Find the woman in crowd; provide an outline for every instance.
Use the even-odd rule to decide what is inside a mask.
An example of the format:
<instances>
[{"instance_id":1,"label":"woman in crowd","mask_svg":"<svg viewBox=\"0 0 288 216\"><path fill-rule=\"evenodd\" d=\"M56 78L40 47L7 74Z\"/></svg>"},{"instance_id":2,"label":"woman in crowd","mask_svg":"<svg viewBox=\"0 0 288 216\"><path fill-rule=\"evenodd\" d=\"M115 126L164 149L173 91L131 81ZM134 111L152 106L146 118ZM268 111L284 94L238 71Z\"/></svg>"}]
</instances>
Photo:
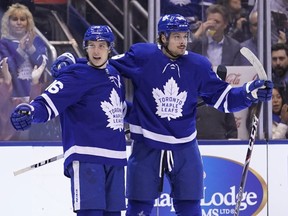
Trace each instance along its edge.
<instances>
[{"instance_id":1,"label":"woman in crowd","mask_svg":"<svg viewBox=\"0 0 288 216\"><path fill-rule=\"evenodd\" d=\"M14 106L15 102L11 97L13 88L12 83L12 78L11 74L8 69L9 67L7 63L7 58L3 58L0 70L0 130L0 140L14 140L19 138L21 134L21 132L17 131L11 126L10 119L11 110ZM36 82L39 79L43 72L46 64L46 59L40 67L35 66L32 72L32 82ZM31 92L33 99L36 95L37 91L32 92L34 93Z\"/></svg>"},{"instance_id":2,"label":"woman in crowd","mask_svg":"<svg viewBox=\"0 0 288 216\"><path fill-rule=\"evenodd\" d=\"M26 6L17 3L10 6L3 16L1 25L0 56L8 58L7 61L12 78L13 91L12 94L13 99L22 102L29 102L30 94L32 85L38 85L38 90L40 87L39 79L32 82L32 73L34 66L39 67L42 63L47 61L47 50L45 45L41 38L37 36L34 30L35 26L32 14Z\"/></svg>"},{"instance_id":3,"label":"woman in crowd","mask_svg":"<svg viewBox=\"0 0 288 216\"><path fill-rule=\"evenodd\" d=\"M281 89L279 87L275 87L273 88L272 99L272 104L273 118L272 135L272 139L286 139L288 136L287 137L288 124L287 126L288 120L288 105L286 104L285 103L284 99L281 93Z\"/></svg>"}]
</instances>

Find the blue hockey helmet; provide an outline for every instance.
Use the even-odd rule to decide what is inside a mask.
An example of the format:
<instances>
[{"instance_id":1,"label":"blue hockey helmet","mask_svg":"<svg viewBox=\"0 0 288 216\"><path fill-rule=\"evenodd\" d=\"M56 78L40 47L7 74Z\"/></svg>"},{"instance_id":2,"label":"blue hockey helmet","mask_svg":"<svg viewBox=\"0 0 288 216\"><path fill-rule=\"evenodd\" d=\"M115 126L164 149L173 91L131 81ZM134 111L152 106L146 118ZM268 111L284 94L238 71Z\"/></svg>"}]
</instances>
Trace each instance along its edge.
<instances>
[{"instance_id":1,"label":"blue hockey helmet","mask_svg":"<svg viewBox=\"0 0 288 216\"><path fill-rule=\"evenodd\" d=\"M114 45L114 35L110 27L106 25L98 25L96 26L90 26L85 33L83 41L83 49L85 49L88 41L107 41L111 49Z\"/></svg>"},{"instance_id":2,"label":"blue hockey helmet","mask_svg":"<svg viewBox=\"0 0 288 216\"><path fill-rule=\"evenodd\" d=\"M158 36L162 33L163 33L167 36L172 32L189 32L189 24L187 20L182 15L176 14L168 14L161 17L158 23Z\"/></svg>"}]
</instances>

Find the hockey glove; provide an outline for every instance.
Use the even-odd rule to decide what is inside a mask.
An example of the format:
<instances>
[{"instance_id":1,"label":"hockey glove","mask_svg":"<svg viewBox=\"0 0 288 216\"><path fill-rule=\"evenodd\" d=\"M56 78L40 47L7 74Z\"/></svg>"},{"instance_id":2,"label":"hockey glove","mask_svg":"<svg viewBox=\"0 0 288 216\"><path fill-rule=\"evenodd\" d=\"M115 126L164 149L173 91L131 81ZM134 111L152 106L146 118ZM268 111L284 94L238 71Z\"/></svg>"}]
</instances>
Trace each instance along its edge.
<instances>
[{"instance_id":1,"label":"hockey glove","mask_svg":"<svg viewBox=\"0 0 288 216\"><path fill-rule=\"evenodd\" d=\"M262 102L266 102L270 100L271 100L272 96L273 82L269 80L255 80L244 84L244 86L243 86L247 94L247 98L254 102L257 102L258 100Z\"/></svg>"},{"instance_id":2,"label":"hockey glove","mask_svg":"<svg viewBox=\"0 0 288 216\"><path fill-rule=\"evenodd\" d=\"M57 78L61 73L61 68L63 68L69 65L77 63L76 62L76 60L73 54L68 52L66 52L59 56L53 63L51 67L51 73L54 78Z\"/></svg>"},{"instance_id":3,"label":"hockey glove","mask_svg":"<svg viewBox=\"0 0 288 216\"><path fill-rule=\"evenodd\" d=\"M16 130L25 130L31 127L34 111L34 107L29 104L24 103L20 103L15 109L11 115L10 118L11 123Z\"/></svg>"}]
</instances>

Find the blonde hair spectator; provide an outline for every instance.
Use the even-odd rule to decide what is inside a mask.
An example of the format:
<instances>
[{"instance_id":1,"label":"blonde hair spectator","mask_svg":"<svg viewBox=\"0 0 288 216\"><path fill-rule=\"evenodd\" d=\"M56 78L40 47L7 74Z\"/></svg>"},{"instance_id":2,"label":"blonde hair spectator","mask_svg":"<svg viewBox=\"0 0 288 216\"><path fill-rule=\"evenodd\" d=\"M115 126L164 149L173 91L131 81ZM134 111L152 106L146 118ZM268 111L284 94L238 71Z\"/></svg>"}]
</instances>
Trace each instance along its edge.
<instances>
[{"instance_id":1,"label":"blonde hair spectator","mask_svg":"<svg viewBox=\"0 0 288 216\"><path fill-rule=\"evenodd\" d=\"M8 7L3 16L1 26L2 29L0 43L0 62L4 57L6 66L5 73L11 75L11 84L12 92L7 88L2 88L1 94L9 95L7 103L11 102L13 106L17 105L24 102L28 102L32 100L43 91L44 87L43 85L45 81L42 75L45 69L48 59L47 52L47 48L42 38L36 34L36 29L33 15L27 6L17 3L15 3ZM34 133L37 135L31 135L36 130L31 130L31 133L24 133L10 134L11 139L15 140L31 139L38 136L39 133ZM9 117L10 111L6 111L6 118L4 123L9 123ZM4 131L8 131L10 125L1 124ZM4 139L9 139L8 135L5 134ZM1 114L5 113L2 109Z\"/></svg>"},{"instance_id":2,"label":"blonde hair spectator","mask_svg":"<svg viewBox=\"0 0 288 216\"><path fill-rule=\"evenodd\" d=\"M27 20L27 32L31 32L32 31L34 32L35 25L34 20L32 14L26 6L18 3L11 5L8 9L4 14L2 18L1 25L1 38L6 37L6 38L10 36L11 34L9 22L9 20L13 15L20 14L25 16Z\"/></svg>"}]
</instances>

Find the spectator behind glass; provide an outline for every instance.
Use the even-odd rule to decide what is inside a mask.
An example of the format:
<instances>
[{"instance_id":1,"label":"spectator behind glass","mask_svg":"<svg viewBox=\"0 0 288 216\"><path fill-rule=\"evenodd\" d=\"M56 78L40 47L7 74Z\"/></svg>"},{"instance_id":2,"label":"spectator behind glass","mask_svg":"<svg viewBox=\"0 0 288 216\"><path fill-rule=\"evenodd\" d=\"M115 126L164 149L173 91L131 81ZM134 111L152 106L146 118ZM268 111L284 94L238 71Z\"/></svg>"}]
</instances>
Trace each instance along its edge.
<instances>
[{"instance_id":1,"label":"spectator behind glass","mask_svg":"<svg viewBox=\"0 0 288 216\"><path fill-rule=\"evenodd\" d=\"M0 73L0 128L0 140L17 140L20 138L18 137L23 137L23 133L20 132L15 130L12 126L10 122L10 118L11 110L14 106L14 102L15 102L11 97L13 89L12 82L12 78L8 68L7 59L8 58L3 58ZM39 80L39 78L43 72L46 65L46 61L44 60L42 65L38 68L35 66L32 72L32 80ZM38 92L34 91L34 94Z\"/></svg>"},{"instance_id":2,"label":"spectator behind glass","mask_svg":"<svg viewBox=\"0 0 288 216\"><path fill-rule=\"evenodd\" d=\"M258 55L257 43L257 39L258 21L258 12L256 11L252 11L249 17L249 29L251 33L251 37L245 41L241 43L242 48L243 47L246 47L250 49L257 57ZM247 60L247 64L251 64L248 62Z\"/></svg>"},{"instance_id":3,"label":"spectator behind glass","mask_svg":"<svg viewBox=\"0 0 288 216\"><path fill-rule=\"evenodd\" d=\"M281 88L277 87L275 87L273 88L272 97L272 106L273 116L272 135L272 139L286 139L287 137L287 133L288 127L287 122L288 124L288 105L286 104L282 94L281 93Z\"/></svg>"},{"instance_id":4,"label":"spectator behind glass","mask_svg":"<svg viewBox=\"0 0 288 216\"><path fill-rule=\"evenodd\" d=\"M288 120L288 105L286 104L285 103L285 99L283 93L283 86L277 84L273 87L272 96L272 121L273 119L272 126L272 139L287 139L288 137L288 124L287 126ZM246 122L246 126L248 131L251 131L252 125L252 124L251 120L256 112L257 106L257 104L253 104L253 105L249 107L248 118L247 116Z\"/></svg>"},{"instance_id":5,"label":"spectator behind glass","mask_svg":"<svg viewBox=\"0 0 288 216\"><path fill-rule=\"evenodd\" d=\"M10 6L3 16L1 26L0 54L3 58L8 57L9 70L11 74L12 78L13 90L12 97L20 102L29 102L30 91L31 89L31 84L38 85L40 80L32 80L32 71L35 66L39 67L43 62L47 60L47 52L45 44L39 36L37 36L34 30L35 27L32 15L26 6L17 3Z\"/></svg>"},{"instance_id":6,"label":"spectator behind glass","mask_svg":"<svg viewBox=\"0 0 288 216\"><path fill-rule=\"evenodd\" d=\"M201 24L197 31L194 33L192 42L188 44L187 49L194 52L201 54L208 57L213 66L217 66L221 64L227 66L238 66L243 64L243 59L240 53L240 49L241 47L239 42L229 36L225 35L225 30L228 24L228 14L226 9L221 5L216 4L208 7L206 11L207 21L201 23Z\"/></svg>"},{"instance_id":7,"label":"spectator behind glass","mask_svg":"<svg viewBox=\"0 0 288 216\"><path fill-rule=\"evenodd\" d=\"M274 1L270 1L271 13L271 26L272 40L272 44L279 43L287 43L287 32L288 28L287 15L288 1L286 0L272 0Z\"/></svg>"},{"instance_id":8,"label":"spectator behind glass","mask_svg":"<svg viewBox=\"0 0 288 216\"><path fill-rule=\"evenodd\" d=\"M250 37L250 34L248 26L248 19L249 13L246 9L242 7L242 1L240 0L222 0L222 5L227 9L229 16L229 20L228 25L226 29L226 34L241 43Z\"/></svg>"},{"instance_id":9,"label":"spectator behind glass","mask_svg":"<svg viewBox=\"0 0 288 216\"><path fill-rule=\"evenodd\" d=\"M1 26L0 52L1 60L6 57L7 59L8 70L12 77L11 90L9 88L5 88L1 94L5 95L6 98L1 98L1 103L9 97L10 102L15 106L21 103L30 101L42 92L42 86L40 79L46 65L47 57L47 52L45 44L39 36L37 36L34 30L35 27L32 15L27 7L18 3L17 3L10 6L3 16ZM12 139L28 139L29 134L22 132L20 136L18 132L19 137L14 135ZM43 69L36 75L32 75L32 71L41 66ZM1 124L1 130L10 130L2 126ZM10 114L9 112L5 119L9 118Z\"/></svg>"},{"instance_id":10,"label":"spectator behind glass","mask_svg":"<svg viewBox=\"0 0 288 216\"><path fill-rule=\"evenodd\" d=\"M287 101L288 97L288 91L287 87L288 83L288 46L285 44L281 43L277 43L277 44L272 45L272 50L271 54L272 62L272 80L274 84L280 86L284 86L283 91L283 95Z\"/></svg>"},{"instance_id":11,"label":"spectator behind glass","mask_svg":"<svg viewBox=\"0 0 288 216\"><path fill-rule=\"evenodd\" d=\"M278 43L287 43L287 39L286 36L288 28L287 16L288 2L287 0L272 0L268 2L270 2L271 16L271 43L272 45ZM255 4L254 5L253 11L256 11L258 8L258 0L256 0Z\"/></svg>"}]
</instances>

